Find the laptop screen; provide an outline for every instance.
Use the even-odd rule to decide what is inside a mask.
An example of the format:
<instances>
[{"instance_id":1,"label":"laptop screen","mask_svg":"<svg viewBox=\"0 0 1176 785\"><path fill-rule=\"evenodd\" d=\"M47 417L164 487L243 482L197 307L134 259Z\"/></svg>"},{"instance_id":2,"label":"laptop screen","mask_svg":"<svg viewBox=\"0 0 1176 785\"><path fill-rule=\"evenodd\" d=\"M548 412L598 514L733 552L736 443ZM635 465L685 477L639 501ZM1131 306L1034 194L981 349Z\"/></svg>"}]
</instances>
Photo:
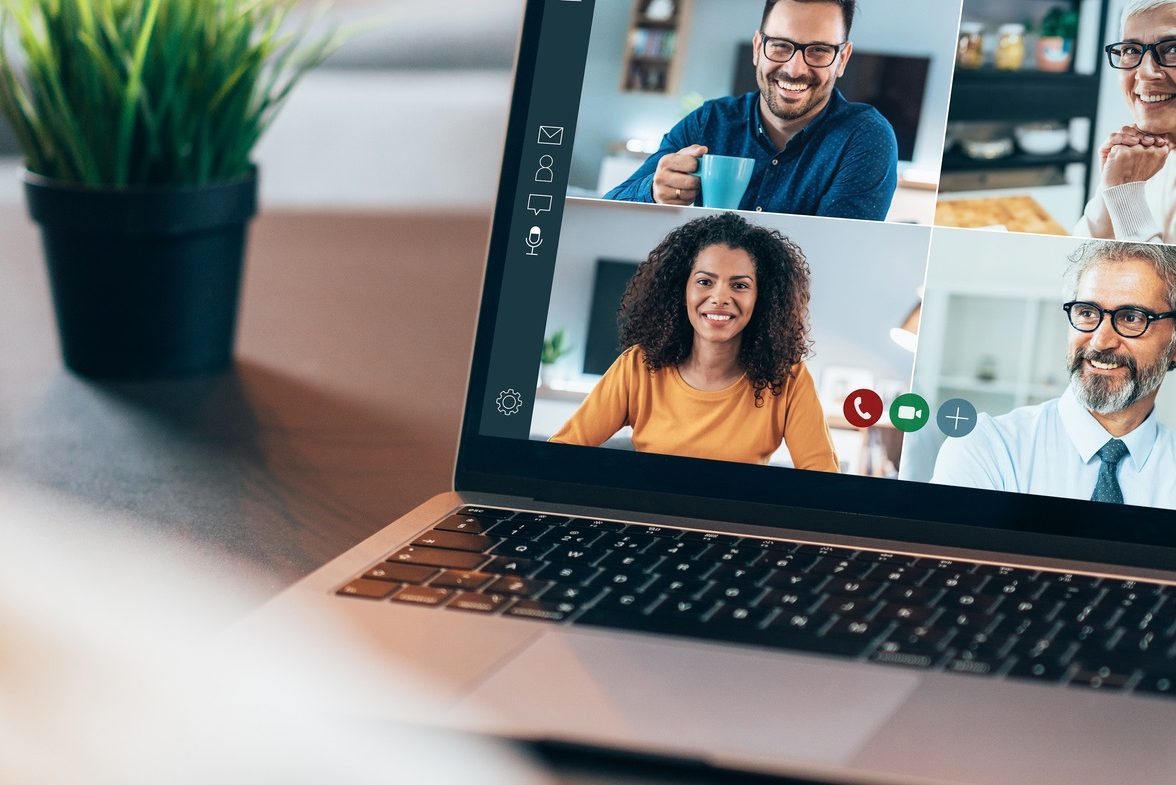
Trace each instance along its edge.
<instances>
[{"instance_id":1,"label":"laptop screen","mask_svg":"<svg viewBox=\"0 0 1176 785\"><path fill-rule=\"evenodd\" d=\"M1016 167L958 141L986 136L957 120L970 84L1008 79L1015 35L988 35L986 55L1007 61L963 72L969 3L917 0L901 3L780 0L542 0L528 4L458 476L499 476L520 493L550 483L697 499L867 513L1140 544L1174 545L1176 382L1164 384L1176 360L1176 254L1166 245L1070 237L1096 179L1095 145L1076 153L1085 126L1022 124L1016 128L1060 128L1071 159L1047 171ZM1101 89L1101 62L1070 64L1064 76ZM851 100L840 85L871 84L865 100ZM902 127L904 155L890 117L916 118ZM1041 76L1021 45L1018 68ZM962 148L971 155L961 174L952 162ZM747 92L730 93L748 74L755 74ZM990 152L1004 146L999 132L989 132Z\"/></svg>"}]
</instances>

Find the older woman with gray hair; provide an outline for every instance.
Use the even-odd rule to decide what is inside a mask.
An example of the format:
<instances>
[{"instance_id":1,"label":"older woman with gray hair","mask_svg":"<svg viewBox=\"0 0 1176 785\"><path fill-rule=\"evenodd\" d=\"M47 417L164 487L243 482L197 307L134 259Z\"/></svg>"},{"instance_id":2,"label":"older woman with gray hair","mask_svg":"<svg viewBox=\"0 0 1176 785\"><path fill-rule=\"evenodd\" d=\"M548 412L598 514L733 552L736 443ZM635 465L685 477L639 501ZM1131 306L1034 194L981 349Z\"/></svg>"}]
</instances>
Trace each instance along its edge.
<instances>
[{"instance_id":1,"label":"older woman with gray hair","mask_svg":"<svg viewBox=\"0 0 1176 785\"><path fill-rule=\"evenodd\" d=\"M1169 155L1176 146L1176 68L1176 0L1127 0L1122 16L1119 40L1104 47L1111 67L1115 69L1134 123L1110 134L1099 150L1101 175L1099 187L1074 231L1074 235L1139 242L1176 243L1176 167Z\"/></svg>"}]
</instances>

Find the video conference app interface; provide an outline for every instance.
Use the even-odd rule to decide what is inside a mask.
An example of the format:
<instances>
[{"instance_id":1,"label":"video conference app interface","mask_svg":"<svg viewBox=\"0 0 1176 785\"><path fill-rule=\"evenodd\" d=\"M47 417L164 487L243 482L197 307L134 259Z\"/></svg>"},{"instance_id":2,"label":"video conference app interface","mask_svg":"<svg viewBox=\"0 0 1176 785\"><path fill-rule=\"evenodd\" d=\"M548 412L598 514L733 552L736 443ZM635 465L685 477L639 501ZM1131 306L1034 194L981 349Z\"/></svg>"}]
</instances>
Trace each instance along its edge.
<instances>
[{"instance_id":1,"label":"video conference app interface","mask_svg":"<svg viewBox=\"0 0 1176 785\"><path fill-rule=\"evenodd\" d=\"M1048 0L777 0L546 0L534 71L481 427L485 435L1162 508L1175 508L1176 382L1167 381L1176 361L1176 165L1168 162L1176 137L1176 52L1153 47L1156 29L1176 28L1176 2L1083 0L1061 14Z\"/></svg>"}]
</instances>

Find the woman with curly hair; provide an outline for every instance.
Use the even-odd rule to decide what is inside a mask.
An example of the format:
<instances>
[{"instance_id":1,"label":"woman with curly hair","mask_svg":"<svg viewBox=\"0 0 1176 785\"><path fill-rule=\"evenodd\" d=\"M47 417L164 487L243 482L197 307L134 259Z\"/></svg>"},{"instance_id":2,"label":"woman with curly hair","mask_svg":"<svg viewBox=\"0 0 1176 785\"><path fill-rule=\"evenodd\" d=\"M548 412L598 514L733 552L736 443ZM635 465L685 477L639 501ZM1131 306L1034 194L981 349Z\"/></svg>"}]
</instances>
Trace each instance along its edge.
<instances>
[{"instance_id":1,"label":"woman with curly hair","mask_svg":"<svg viewBox=\"0 0 1176 785\"><path fill-rule=\"evenodd\" d=\"M670 232L642 263L627 288L618 313L620 344L626 348L570 420L550 440L554 442L598 446L627 424L633 427L633 444L638 451L763 464L784 441L797 468L837 472L838 462L813 381L803 361L808 355L809 269L802 250L778 232L754 225L732 212L696 219Z\"/></svg>"}]
</instances>

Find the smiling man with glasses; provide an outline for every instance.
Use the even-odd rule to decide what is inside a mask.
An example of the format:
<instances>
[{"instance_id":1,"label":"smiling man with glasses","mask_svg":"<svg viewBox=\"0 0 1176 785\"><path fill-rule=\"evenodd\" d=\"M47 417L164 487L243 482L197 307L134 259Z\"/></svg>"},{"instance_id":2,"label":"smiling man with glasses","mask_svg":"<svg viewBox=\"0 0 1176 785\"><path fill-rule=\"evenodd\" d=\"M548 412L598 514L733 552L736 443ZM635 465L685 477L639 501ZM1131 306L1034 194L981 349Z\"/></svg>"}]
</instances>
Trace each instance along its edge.
<instances>
[{"instance_id":1,"label":"smiling man with glasses","mask_svg":"<svg viewBox=\"0 0 1176 785\"><path fill-rule=\"evenodd\" d=\"M892 127L873 106L848 102L834 86L850 62L853 50L849 35L858 0L767 0L759 29L753 35L753 54L758 90L743 95L710 100L667 132L660 146L628 180L604 195L608 199L676 205L702 204L698 171L700 158L705 154L753 158L755 169L738 209L876 220L885 220L897 183L897 145Z\"/></svg>"},{"instance_id":2,"label":"smiling man with glasses","mask_svg":"<svg viewBox=\"0 0 1176 785\"><path fill-rule=\"evenodd\" d=\"M932 481L952 485L1014 491L1116 503L1176 508L1176 432L1158 421L1154 404L1167 374L1176 368L1176 249L1163 245L1089 242L1072 255L1068 278L1072 296L1057 313L1069 323L1067 362L1071 384L1061 397L996 417L980 414L975 431L960 439L948 439L939 452Z\"/></svg>"},{"instance_id":3,"label":"smiling man with glasses","mask_svg":"<svg viewBox=\"0 0 1176 785\"><path fill-rule=\"evenodd\" d=\"M1176 148L1176 0L1126 0L1118 39L1103 48L1109 65L1118 76L1119 85L1134 122L1110 134L1099 151L1101 174L1099 186L1074 231L1074 235L1137 242L1176 242L1176 164L1171 164L1171 151Z\"/></svg>"}]
</instances>

